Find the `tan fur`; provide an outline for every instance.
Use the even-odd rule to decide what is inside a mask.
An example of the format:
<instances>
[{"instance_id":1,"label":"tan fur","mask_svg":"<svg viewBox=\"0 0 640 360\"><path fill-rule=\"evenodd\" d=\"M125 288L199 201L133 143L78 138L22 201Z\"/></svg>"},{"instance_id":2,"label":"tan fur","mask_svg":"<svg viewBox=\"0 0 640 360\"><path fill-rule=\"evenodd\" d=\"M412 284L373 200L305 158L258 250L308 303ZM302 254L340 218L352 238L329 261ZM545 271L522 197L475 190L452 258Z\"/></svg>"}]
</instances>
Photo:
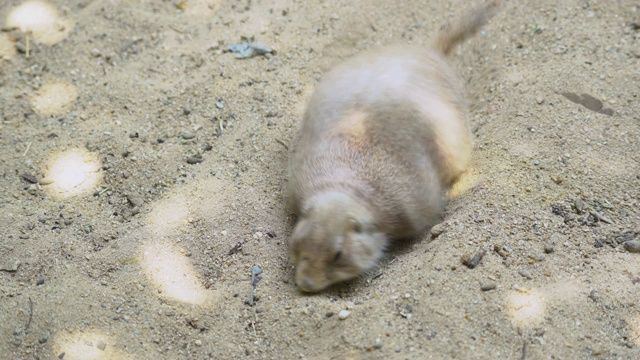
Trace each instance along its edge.
<instances>
[{"instance_id":1,"label":"tan fur","mask_svg":"<svg viewBox=\"0 0 640 360\"><path fill-rule=\"evenodd\" d=\"M291 259L296 268L296 283L301 290L312 292L321 290L334 283L358 276L375 266L389 241L414 236L435 222L441 215L446 202L446 193L450 186L466 169L470 161L471 139L466 118L466 104L461 83L447 63L445 56L455 44L470 35L486 20L497 2L493 1L477 7L468 23L461 18L436 38L433 49L417 49L410 47L387 47L368 52L348 60L326 74L308 103L301 129L295 142L289 164L288 194L292 209L299 217L290 239Z\"/></svg>"}]
</instances>

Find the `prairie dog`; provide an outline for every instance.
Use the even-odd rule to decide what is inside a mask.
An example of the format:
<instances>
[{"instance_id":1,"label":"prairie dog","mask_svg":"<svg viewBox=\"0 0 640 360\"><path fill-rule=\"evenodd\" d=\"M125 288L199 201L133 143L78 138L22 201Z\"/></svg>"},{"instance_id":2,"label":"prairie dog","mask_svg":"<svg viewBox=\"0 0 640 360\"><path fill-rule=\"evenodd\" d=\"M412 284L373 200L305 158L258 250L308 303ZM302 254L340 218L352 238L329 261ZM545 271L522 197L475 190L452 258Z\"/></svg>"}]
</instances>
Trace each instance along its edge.
<instances>
[{"instance_id":1,"label":"prairie dog","mask_svg":"<svg viewBox=\"0 0 640 360\"><path fill-rule=\"evenodd\" d=\"M288 194L291 208L298 217L290 239L291 260L296 268L295 282L302 291L317 292L335 283L359 276L376 265L390 241L415 236L438 220L447 202L446 193L450 186L466 169L470 160L471 138L466 118L467 112L462 84L448 64L446 57L458 43L475 33L494 12L499 1L487 1L462 16L439 33L430 50L399 46L385 47L364 53L342 63L327 73L308 102L300 130L295 140L288 166Z\"/></svg>"}]
</instances>

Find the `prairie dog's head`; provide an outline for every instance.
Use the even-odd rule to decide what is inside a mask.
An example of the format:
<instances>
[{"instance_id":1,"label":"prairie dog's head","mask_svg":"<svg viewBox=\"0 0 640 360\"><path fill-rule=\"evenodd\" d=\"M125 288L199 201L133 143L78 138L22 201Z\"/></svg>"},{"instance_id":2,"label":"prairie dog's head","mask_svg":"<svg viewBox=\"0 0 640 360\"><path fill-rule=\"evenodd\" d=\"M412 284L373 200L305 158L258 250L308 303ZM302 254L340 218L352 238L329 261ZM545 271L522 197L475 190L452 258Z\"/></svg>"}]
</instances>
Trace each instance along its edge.
<instances>
[{"instance_id":1,"label":"prairie dog's head","mask_svg":"<svg viewBox=\"0 0 640 360\"><path fill-rule=\"evenodd\" d=\"M361 201L349 195L339 192L332 192L319 195L313 198L303 210L296 224L290 239L291 261L296 268L295 280L298 287L305 292L317 292L335 283L356 277L375 266L381 256L387 241L383 233L378 232L374 223L373 215Z\"/></svg>"}]
</instances>

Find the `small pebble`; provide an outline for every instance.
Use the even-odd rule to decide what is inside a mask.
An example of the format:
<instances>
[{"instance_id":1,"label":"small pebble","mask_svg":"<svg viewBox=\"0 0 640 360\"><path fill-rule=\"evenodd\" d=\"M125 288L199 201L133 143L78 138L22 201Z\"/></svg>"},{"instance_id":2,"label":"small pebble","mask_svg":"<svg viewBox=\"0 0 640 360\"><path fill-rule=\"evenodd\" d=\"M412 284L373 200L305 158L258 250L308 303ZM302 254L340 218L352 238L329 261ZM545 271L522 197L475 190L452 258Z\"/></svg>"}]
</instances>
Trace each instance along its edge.
<instances>
[{"instance_id":1,"label":"small pebble","mask_svg":"<svg viewBox=\"0 0 640 360\"><path fill-rule=\"evenodd\" d=\"M383 347L383 343L380 338L376 338L373 347L375 349L381 349Z\"/></svg>"},{"instance_id":2,"label":"small pebble","mask_svg":"<svg viewBox=\"0 0 640 360\"><path fill-rule=\"evenodd\" d=\"M544 248L544 252L548 254L553 253L555 251L554 246L553 244L547 243L549 244L545 244Z\"/></svg>"},{"instance_id":3,"label":"small pebble","mask_svg":"<svg viewBox=\"0 0 640 360\"><path fill-rule=\"evenodd\" d=\"M195 345L200 346L202 345L202 341L198 339L199 340L195 340Z\"/></svg>"},{"instance_id":4,"label":"small pebble","mask_svg":"<svg viewBox=\"0 0 640 360\"><path fill-rule=\"evenodd\" d=\"M490 291L496 289L496 287L497 287L495 282L487 282L481 284L481 290L484 291Z\"/></svg>"},{"instance_id":5,"label":"small pebble","mask_svg":"<svg viewBox=\"0 0 640 360\"><path fill-rule=\"evenodd\" d=\"M98 340L96 346L99 349L103 351L105 350L106 346L106 345L102 340Z\"/></svg>"},{"instance_id":6,"label":"small pebble","mask_svg":"<svg viewBox=\"0 0 640 360\"><path fill-rule=\"evenodd\" d=\"M341 320L343 320L350 316L350 312L347 310L341 310L338 314L338 318Z\"/></svg>"},{"instance_id":7,"label":"small pebble","mask_svg":"<svg viewBox=\"0 0 640 360\"><path fill-rule=\"evenodd\" d=\"M39 184L45 186L45 185L49 185L53 183L54 181L53 179L49 178L43 178L39 180Z\"/></svg>"},{"instance_id":8,"label":"small pebble","mask_svg":"<svg viewBox=\"0 0 640 360\"><path fill-rule=\"evenodd\" d=\"M198 157L192 156L191 156L187 158L187 163L190 164L195 164L199 163L203 161L203 159Z\"/></svg>"},{"instance_id":9,"label":"small pebble","mask_svg":"<svg viewBox=\"0 0 640 360\"><path fill-rule=\"evenodd\" d=\"M191 139L195 138L195 135L192 133L188 131L184 131L186 132L183 132L182 136L183 138L188 140Z\"/></svg>"},{"instance_id":10,"label":"small pebble","mask_svg":"<svg viewBox=\"0 0 640 360\"><path fill-rule=\"evenodd\" d=\"M432 238L436 238L441 235L444 231L444 226L443 222L432 227L430 232Z\"/></svg>"},{"instance_id":11,"label":"small pebble","mask_svg":"<svg viewBox=\"0 0 640 360\"><path fill-rule=\"evenodd\" d=\"M640 241L634 240L630 241L628 241L624 243L624 247L628 252L633 253L640 253Z\"/></svg>"},{"instance_id":12,"label":"small pebble","mask_svg":"<svg viewBox=\"0 0 640 360\"><path fill-rule=\"evenodd\" d=\"M49 337L46 335L43 336L39 338L39 343L42 344L46 343L48 341Z\"/></svg>"},{"instance_id":13,"label":"small pebble","mask_svg":"<svg viewBox=\"0 0 640 360\"><path fill-rule=\"evenodd\" d=\"M22 175L23 179L24 179L29 182L33 184L39 183L38 182L38 178L30 174L26 173L25 173L23 174Z\"/></svg>"},{"instance_id":14,"label":"small pebble","mask_svg":"<svg viewBox=\"0 0 640 360\"><path fill-rule=\"evenodd\" d=\"M544 102L544 98L541 97L537 97L536 100L537 104L542 104Z\"/></svg>"},{"instance_id":15,"label":"small pebble","mask_svg":"<svg viewBox=\"0 0 640 360\"><path fill-rule=\"evenodd\" d=\"M16 272L19 267L21 264L20 260L16 260L10 265L0 265L0 271L12 272Z\"/></svg>"},{"instance_id":16,"label":"small pebble","mask_svg":"<svg viewBox=\"0 0 640 360\"><path fill-rule=\"evenodd\" d=\"M530 272L526 270L521 270L517 272L522 276L530 280L531 278L532 280L532 276Z\"/></svg>"},{"instance_id":17,"label":"small pebble","mask_svg":"<svg viewBox=\"0 0 640 360\"><path fill-rule=\"evenodd\" d=\"M474 255L472 257L470 253L465 253L461 258L462 263L469 268L472 269L479 265L480 262L486 253L486 251L484 250L480 250Z\"/></svg>"},{"instance_id":18,"label":"small pebble","mask_svg":"<svg viewBox=\"0 0 640 360\"><path fill-rule=\"evenodd\" d=\"M43 285L45 281L44 277L43 276L39 276L37 279L37 280L36 284L39 285Z\"/></svg>"},{"instance_id":19,"label":"small pebble","mask_svg":"<svg viewBox=\"0 0 640 360\"><path fill-rule=\"evenodd\" d=\"M91 50L91 55L95 57L100 57L102 55L100 50L96 48L95 48Z\"/></svg>"},{"instance_id":20,"label":"small pebble","mask_svg":"<svg viewBox=\"0 0 640 360\"><path fill-rule=\"evenodd\" d=\"M144 200L141 198L135 195L131 194L128 194L126 195L127 199L132 206L137 207L141 206L144 204Z\"/></svg>"}]
</instances>

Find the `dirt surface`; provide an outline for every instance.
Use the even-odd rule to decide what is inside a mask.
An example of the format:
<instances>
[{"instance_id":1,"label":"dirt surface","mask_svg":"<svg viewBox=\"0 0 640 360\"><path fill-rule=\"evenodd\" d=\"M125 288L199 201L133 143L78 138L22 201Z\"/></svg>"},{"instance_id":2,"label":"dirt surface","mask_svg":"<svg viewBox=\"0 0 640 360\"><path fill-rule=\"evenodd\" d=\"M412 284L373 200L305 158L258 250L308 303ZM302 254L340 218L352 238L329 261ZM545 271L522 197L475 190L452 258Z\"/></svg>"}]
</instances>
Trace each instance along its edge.
<instances>
[{"instance_id":1,"label":"dirt surface","mask_svg":"<svg viewBox=\"0 0 640 360\"><path fill-rule=\"evenodd\" d=\"M311 91L324 71L342 58L378 45L402 43L425 47L442 23L461 11L466 1L309 0L244 1L52 1L53 15L31 10L55 30L32 26L30 35L10 28L25 26L16 10L22 1L3 0L0 9L0 233L0 359L295 359L445 359L640 359L640 254L631 252L640 237L640 4L636 1L507 1L482 33L458 48L451 60L466 83L472 109L470 121L475 138L473 167L458 188L442 223L417 241L392 250L382 267L367 277L309 296L295 289L286 241L293 221L283 198L287 150ZM246 35L273 48L276 53L239 60L225 49ZM249 304L253 266L259 266L253 307ZM479 261L469 258L486 251Z\"/></svg>"}]
</instances>

